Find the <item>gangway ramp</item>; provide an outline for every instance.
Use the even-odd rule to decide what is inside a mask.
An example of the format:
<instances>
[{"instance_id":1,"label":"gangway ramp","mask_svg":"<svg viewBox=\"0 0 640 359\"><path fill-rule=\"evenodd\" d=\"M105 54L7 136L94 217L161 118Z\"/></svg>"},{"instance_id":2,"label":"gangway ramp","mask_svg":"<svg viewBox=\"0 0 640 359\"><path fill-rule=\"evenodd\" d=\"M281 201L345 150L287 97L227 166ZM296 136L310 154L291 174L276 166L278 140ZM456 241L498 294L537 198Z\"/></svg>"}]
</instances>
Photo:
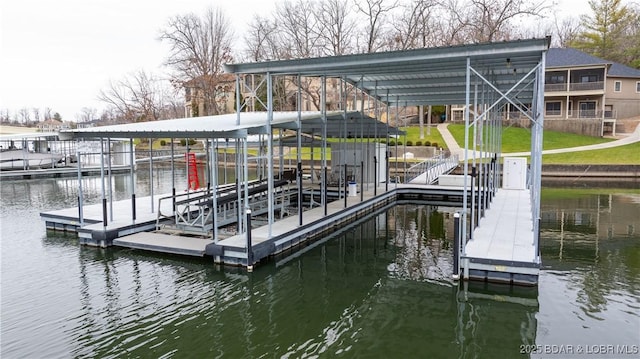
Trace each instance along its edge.
<instances>
[{"instance_id":1,"label":"gangway ramp","mask_svg":"<svg viewBox=\"0 0 640 359\"><path fill-rule=\"evenodd\" d=\"M418 184L434 184L440 176L449 173L458 166L458 157L457 155L446 157L443 155L439 155L426 160L409 168L407 171L405 183Z\"/></svg>"},{"instance_id":2,"label":"gangway ramp","mask_svg":"<svg viewBox=\"0 0 640 359\"><path fill-rule=\"evenodd\" d=\"M238 199L244 200L246 192L248 195L248 202L254 216L268 213L268 184L263 180L248 183L246 191L244 186L240 186L239 191L236 185L217 187L216 194L215 209L211 191L194 196L185 198L185 195L168 196L161 199L161 203L165 201L175 202L175 210L168 213L158 212L157 230L165 230L180 231L190 234L210 234L214 224L213 218L214 212L217 216L216 221L217 226L221 227L237 222L238 212ZM274 192L274 209L283 213L290 204L291 191L288 187L289 180L275 180L273 184ZM167 219L173 220L167 223Z\"/></svg>"}]
</instances>

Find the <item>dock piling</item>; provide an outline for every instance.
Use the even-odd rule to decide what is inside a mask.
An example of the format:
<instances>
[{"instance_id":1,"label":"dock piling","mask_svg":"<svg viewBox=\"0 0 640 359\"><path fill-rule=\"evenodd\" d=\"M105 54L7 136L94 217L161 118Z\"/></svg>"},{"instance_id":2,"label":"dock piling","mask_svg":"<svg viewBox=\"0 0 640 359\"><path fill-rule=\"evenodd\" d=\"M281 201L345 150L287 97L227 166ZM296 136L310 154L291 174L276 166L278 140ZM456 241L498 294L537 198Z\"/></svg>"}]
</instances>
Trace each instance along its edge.
<instances>
[{"instance_id":1,"label":"dock piling","mask_svg":"<svg viewBox=\"0 0 640 359\"><path fill-rule=\"evenodd\" d=\"M460 237L460 215L457 211L454 215L454 236L453 243L454 241L453 252L453 273L452 278L456 281L460 279L460 266L459 262L460 258L460 246L461 242Z\"/></svg>"},{"instance_id":2,"label":"dock piling","mask_svg":"<svg viewBox=\"0 0 640 359\"><path fill-rule=\"evenodd\" d=\"M252 243L251 216L251 209L246 208L246 213L247 235L247 269L250 273L253 269L253 260Z\"/></svg>"}]
</instances>

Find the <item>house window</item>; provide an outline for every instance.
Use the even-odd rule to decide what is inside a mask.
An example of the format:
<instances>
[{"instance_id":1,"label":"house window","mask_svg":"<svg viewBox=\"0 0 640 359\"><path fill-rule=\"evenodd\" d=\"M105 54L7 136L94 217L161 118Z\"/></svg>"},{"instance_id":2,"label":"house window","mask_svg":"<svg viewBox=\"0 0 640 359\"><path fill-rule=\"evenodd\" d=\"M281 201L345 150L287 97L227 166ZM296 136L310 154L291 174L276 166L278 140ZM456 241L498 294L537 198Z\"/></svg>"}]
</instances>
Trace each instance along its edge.
<instances>
[{"instance_id":1,"label":"house window","mask_svg":"<svg viewBox=\"0 0 640 359\"><path fill-rule=\"evenodd\" d=\"M549 83L555 84L564 83L565 83L565 79L564 75L551 75L549 78Z\"/></svg>"},{"instance_id":2,"label":"house window","mask_svg":"<svg viewBox=\"0 0 640 359\"><path fill-rule=\"evenodd\" d=\"M597 76L595 75L582 75L580 78L580 82L583 83L593 82L597 82Z\"/></svg>"},{"instance_id":3,"label":"house window","mask_svg":"<svg viewBox=\"0 0 640 359\"><path fill-rule=\"evenodd\" d=\"M554 101L552 102L546 102L546 109L545 114L549 116L560 116L561 114L561 102L559 101Z\"/></svg>"},{"instance_id":4,"label":"house window","mask_svg":"<svg viewBox=\"0 0 640 359\"><path fill-rule=\"evenodd\" d=\"M622 85L621 81L615 81L614 84L614 91L617 92L621 92L621 85Z\"/></svg>"},{"instance_id":5,"label":"house window","mask_svg":"<svg viewBox=\"0 0 640 359\"><path fill-rule=\"evenodd\" d=\"M640 81L638 82L636 82L636 92L639 93L640 93Z\"/></svg>"}]
</instances>

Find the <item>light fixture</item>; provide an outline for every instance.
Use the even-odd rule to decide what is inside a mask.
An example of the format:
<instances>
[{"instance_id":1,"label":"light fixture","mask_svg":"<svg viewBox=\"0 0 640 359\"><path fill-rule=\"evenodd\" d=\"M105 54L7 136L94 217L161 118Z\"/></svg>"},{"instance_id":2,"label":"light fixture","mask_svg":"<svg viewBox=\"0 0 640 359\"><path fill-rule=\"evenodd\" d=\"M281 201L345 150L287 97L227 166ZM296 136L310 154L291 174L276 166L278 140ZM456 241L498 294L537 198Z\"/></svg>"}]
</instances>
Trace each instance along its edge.
<instances>
[{"instance_id":1,"label":"light fixture","mask_svg":"<svg viewBox=\"0 0 640 359\"><path fill-rule=\"evenodd\" d=\"M509 58L506 59L506 64L507 68L510 68L511 66L511 59Z\"/></svg>"}]
</instances>

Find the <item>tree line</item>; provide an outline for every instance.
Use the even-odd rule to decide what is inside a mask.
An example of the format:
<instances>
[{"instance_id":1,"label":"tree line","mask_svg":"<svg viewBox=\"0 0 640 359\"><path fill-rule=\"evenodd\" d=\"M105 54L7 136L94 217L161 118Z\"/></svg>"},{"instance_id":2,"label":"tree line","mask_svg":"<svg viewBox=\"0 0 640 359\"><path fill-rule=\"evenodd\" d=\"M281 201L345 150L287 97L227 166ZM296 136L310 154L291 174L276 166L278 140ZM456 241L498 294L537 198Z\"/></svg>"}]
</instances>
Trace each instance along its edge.
<instances>
[{"instance_id":1,"label":"tree line","mask_svg":"<svg viewBox=\"0 0 640 359\"><path fill-rule=\"evenodd\" d=\"M236 36L230 19L221 8L210 8L201 13L178 14L169 18L164 28L159 31L158 39L170 48L164 63L170 74L166 78L141 70L125 75L102 90L97 97L107 106L99 118L106 122L127 122L150 121L184 116L185 87L196 90L189 95L196 96L205 109L197 115L214 115L223 112L219 102L229 90L229 76L224 76L222 66L226 63L304 58L444 46L551 36L553 47L573 47L601 58L640 68L640 9L637 4L620 0L588 0L590 12L582 17L557 18L551 0L280 0L271 14L254 14L244 33ZM308 82L296 83L313 99L319 99L319 91ZM86 108L75 119L80 121L97 114ZM285 105L286 97L276 95L276 100ZM278 81L274 87L281 90L286 86ZM23 112L15 117L25 118Z\"/></svg>"}]
</instances>

